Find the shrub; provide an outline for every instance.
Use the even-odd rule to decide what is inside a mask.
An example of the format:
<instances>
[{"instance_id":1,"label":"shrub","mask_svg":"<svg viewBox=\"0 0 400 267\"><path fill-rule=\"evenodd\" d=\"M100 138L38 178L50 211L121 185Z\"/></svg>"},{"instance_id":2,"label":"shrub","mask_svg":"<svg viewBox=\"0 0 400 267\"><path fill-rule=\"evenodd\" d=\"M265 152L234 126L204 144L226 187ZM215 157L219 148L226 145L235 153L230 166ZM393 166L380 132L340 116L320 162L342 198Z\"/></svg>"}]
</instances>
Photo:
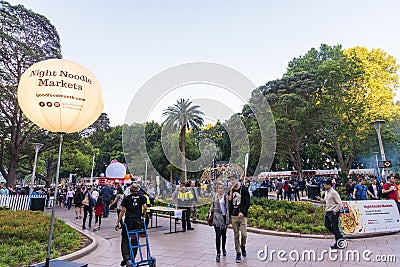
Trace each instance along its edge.
<instances>
[{"instance_id":1,"label":"shrub","mask_svg":"<svg viewBox=\"0 0 400 267\"><path fill-rule=\"evenodd\" d=\"M275 200L270 200L263 198L252 199L252 205L249 210L249 221L253 227L257 224L252 223L254 221L258 222L258 227L274 230L289 232L323 234L328 233L323 224L324 220L325 212L323 207L318 207L309 202L298 202Z\"/></svg>"},{"instance_id":2,"label":"shrub","mask_svg":"<svg viewBox=\"0 0 400 267\"><path fill-rule=\"evenodd\" d=\"M50 216L40 211L22 211L0 210L0 266L25 266L44 261L46 257L50 225ZM54 258L64 254L69 253L79 248L81 236L76 230L57 219L54 225L53 239L51 255Z\"/></svg>"}]
</instances>

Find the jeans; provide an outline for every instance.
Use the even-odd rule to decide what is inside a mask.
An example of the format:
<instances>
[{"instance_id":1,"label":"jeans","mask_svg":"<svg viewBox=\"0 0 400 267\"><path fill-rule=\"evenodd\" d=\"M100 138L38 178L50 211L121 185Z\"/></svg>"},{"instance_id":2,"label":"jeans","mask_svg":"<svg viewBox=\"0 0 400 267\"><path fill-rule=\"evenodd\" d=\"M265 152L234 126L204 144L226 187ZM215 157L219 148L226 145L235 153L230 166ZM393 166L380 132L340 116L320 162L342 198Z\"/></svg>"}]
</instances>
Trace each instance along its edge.
<instances>
[{"instance_id":1,"label":"jeans","mask_svg":"<svg viewBox=\"0 0 400 267\"><path fill-rule=\"evenodd\" d=\"M222 239L222 249L224 252L226 245L226 235L227 229L225 228L218 227L214 226L214 228L216 236L216 246L217 254L221 254L221 237ZM226 219L225 214L224 216L224 222Z\"/></svg>"},{"instance_id":2,"label":"jeans","mask_svg":"<svg viewBox=\"0 0 400 267\"><path fill-rule=\"evenodd\" d=\"M123 226L121 236L122 234L121 245L121 253L124 261L130 260L133 261L133 259L130 259L130 251L128 237L127 235L125 226ZM132 218L127 218L125 221L126 227L127 225L128 230L138 230L143 228L141 218L136 218L130 219ZM131 237L131 245L133 246L137 246L137 241L135 235L134 235L132 236ZM137 252L137 248L133 248L133 256L136 257Z\"/></svg>"},{"instance_id":3,"label":"jeans","mask_svg":"<svg viewBox=\"0 0 400 267\"><path fill-rule=\"evenodd\" d=\"M284 199L283 197L284 201L287 197L288 200L290 200L290 195L288 191L284 191Z\"/></svg>"},{"instance_id":4,"label":"jeans","mask_svg":"<svg viewBox=\"0 0 400 267\"><path fill-rule=\"evenodd\" d=\"M300 201L300 199L299 190L295 190L294 193L294 197L295 201Z\"/></svg>"},{"instance_id":5,"label":"jeans","mask_svg":"<svg viewBox=\"0 0 400 267\"><path fill-rule=\"evenodd\" d=\"M67 206L69 211L72 205L72 203L73 197L68 197L67 202Z\"/></svg>"},{"instance_id":6,"label":"jeans","mask_svg":"<svg viewBox=\"0 0 400 267\"><path fill-rule=\"evenodd\" d=\"M191 227L190 216L190 212L191 214L190 208L186 208L182 210L182 226L183 230L189 229L193 227Z\"/></svg>"},{"instance_id":7,"label":"jeans","mask_svg":"<svg viewBox=\"0 0 400 267\"><path fill-rule=\"evenodd\" d=\"M278 190L277 195L277 200L279 200L279 199L283 200L283 191L282 190Z\"/></svg>"},{"instance_id":8,"label":"jeans","mask_svg":"<svg viewBox=\"0 0 400 267\"><path fill-rule=\"evenodd\" d=\"M234 241L236 253L240 253L241 251L241 247L245 247L246 246L247 232L247 219L246 217L240 218L237 216L231 216L232 223L232 227L234 232ZM240 237L240 241L239 243L239 239Z\"/></svg>"},{"instance_id":9,"label":"jeans","mask_svg":"<svg viewBox=\"0 0 400 267\"><path fill-rule=\"evenodd\" d=\"M111 201L109 200L105 200L104 198L104 205L103 216L106 217L109 215L110 207L109 208Z\"/></svg>"},{"instance_id":10,"label":"jeans","mask_svg":"<svg viewBox=\"0 0 400 267\"><path fill-rule=\"evenodd\" d=\"M95 222L96 224L99 223L98 225L100 228L101 224L101 220L102 216L100 215L95 215Z\"/></svg>"},{"instance_id":11,"label":"jeans","mask_svg":"<svg viewBox=\"0 0 400 267\"><path fill-rule=\"evenodd\" d=\"M90 229L92 221L93 213L93 207L84 205L84 211L83 222L83 226L81 227L85 228L86 221L87 217L88 214L89 216L89 223L88 225Z\"/></svg>"},{"instance_id":12,"label":"jeans","mask_svg":"<svg viewBox=\"0 0 400 267\"><path fill-rule=\"evenodd\" d=\"M335 216L332 211L327 211L329 212L326 212L324 225L330 232L334 234L335 238L335 241L337 241L343 237L339 230L339 212L335 213L337 214Z\"/></svg>"}]
</instances>

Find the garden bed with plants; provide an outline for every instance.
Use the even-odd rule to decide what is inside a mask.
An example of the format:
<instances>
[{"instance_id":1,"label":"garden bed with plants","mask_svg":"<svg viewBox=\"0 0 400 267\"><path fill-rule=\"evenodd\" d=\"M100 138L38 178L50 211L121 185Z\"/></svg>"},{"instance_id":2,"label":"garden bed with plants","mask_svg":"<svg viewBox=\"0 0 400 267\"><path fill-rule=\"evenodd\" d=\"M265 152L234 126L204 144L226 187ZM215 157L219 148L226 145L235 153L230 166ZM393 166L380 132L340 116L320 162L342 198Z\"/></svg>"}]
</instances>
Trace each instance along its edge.
<instances>
[{"instance_id":1,"label":"garden bed with plants","mask_svg":"<svg viewBox=\"0 0 400 267\"><path fill-rule=\"evenodd\" d=\"M324 227L325 207L318 207L309 202L281 201L283 200L271 200L263 198L252 198L252 204L250 207L248 217L248 226L254 228L270 230L282 232L308 234L315 234L319 235L324 234L329 234L328 230ZM197 211L200 220L205 220L210 207L210 203L198 206ZM166 202L158 200L155 204L164 206L168 204Z\"/></svg>"},{"instance_id":2,"label":"garden bed with plants","mask_svg":"<svg viewBox=\"0 0 400 267\"><path fill-rule=\"evenodd\" d=\"M47 252L50 224L50 215L39 211L14 211L3 209L0 212L0 267L11 266L25 266L45 261ZM53 240L51 254L51 258L56 258L73 252L85 247L92 241L60 220L56 219L54 225Z\"/></svg>"}]
</instances>

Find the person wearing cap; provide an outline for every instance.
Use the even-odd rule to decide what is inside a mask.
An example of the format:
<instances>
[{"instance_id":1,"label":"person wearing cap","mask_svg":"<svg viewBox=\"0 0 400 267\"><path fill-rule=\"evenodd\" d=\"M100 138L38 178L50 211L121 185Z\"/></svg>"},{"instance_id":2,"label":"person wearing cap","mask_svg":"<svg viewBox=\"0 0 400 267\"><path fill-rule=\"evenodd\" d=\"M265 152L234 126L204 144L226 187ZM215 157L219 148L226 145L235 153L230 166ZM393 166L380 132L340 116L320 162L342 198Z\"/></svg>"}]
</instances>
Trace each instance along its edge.
<instances>
[{"instance_id":1,"label":"person wearing cap","mask_svg":"<svg viewBox=\"0 0 400 267\"><path fill-rule=\"evenodd\" d=\"M191 191L188 191L186 188L185 183L181 182L179 189L179 192L177 192L177 207L182 210L182 231L186 233L186 230L193 230L195 229L191 226L190 217L191 211L191 207L193 203L194 197Z\"/></svg>"},{"instance_id":2,"label":"person wearing cap","mask_svg":"<svg viewBox=\"0 0 400 267\"><path fill-rule=\"evenodd\" d=\"M250 206L250 195L247 188L244 186L239 184L239 176L235 174L228 176L229 180L230 178L231 187L228 200L229 200L229 204L230 210L232 227L234 232L234 241L236 253L236 263L241 263L241 256L246 257L247 255L246 249L247 231L247 218L248 210Z\"/></svg>"},{"instance_id":3,"label":"person wearing cap","mask_svg":"<svg viewBox=\"0 0 400 267\"><path fill-rule=\"evenodd\" d=\"M143 229L143 218L146 218L147 208L146 199L143 195L139 193L140 188L138 184L135 183L131 185L130 190L131 194L123 199L121 206L121 211L118 217L117 221L115 225L115 229L118 230L119 224L125 214L125 218L124 222L128 230L136 230ZM127 265L128 260L134 260L130 258L130 254L128 238L125 227L122 227L121 250L122 257L121 266ZM133 246L137 246L137 240L133 238L132 243ZM132 250L135 258L137 252L137 248Z\"/></svg>"}]
</instances>

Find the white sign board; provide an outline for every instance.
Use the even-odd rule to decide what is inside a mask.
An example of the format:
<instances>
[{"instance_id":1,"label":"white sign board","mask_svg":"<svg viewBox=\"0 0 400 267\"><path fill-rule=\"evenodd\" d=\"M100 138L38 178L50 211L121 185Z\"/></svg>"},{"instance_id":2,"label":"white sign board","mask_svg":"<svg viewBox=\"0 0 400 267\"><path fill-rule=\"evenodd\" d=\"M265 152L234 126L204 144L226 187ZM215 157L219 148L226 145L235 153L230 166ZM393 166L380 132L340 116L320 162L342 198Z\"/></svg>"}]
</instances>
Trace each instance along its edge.
<instances>
[{"instance_id":1,"label":"white sign board","mask_svg":"<svg viewBox=\"0 0 400 267\"><path fill-rule=\"evenodd\" d=\"M177 218L182 218L182 210L175 209L174 212L174 217Z\"/></svg>"},{"instance_id":2,"label":"white sign board","mask_svg":"<svg viewBox=\"0 0 400 267\"><path fill-rule=\"evenodd\" d=\"M400 231L400 217L397 205L394 200L369 200L365 201L342 201L342 212L340 216L341 225L344 233L351 236L364 235L377 233L394 232Z\"/></svg>"}]
</instances>

